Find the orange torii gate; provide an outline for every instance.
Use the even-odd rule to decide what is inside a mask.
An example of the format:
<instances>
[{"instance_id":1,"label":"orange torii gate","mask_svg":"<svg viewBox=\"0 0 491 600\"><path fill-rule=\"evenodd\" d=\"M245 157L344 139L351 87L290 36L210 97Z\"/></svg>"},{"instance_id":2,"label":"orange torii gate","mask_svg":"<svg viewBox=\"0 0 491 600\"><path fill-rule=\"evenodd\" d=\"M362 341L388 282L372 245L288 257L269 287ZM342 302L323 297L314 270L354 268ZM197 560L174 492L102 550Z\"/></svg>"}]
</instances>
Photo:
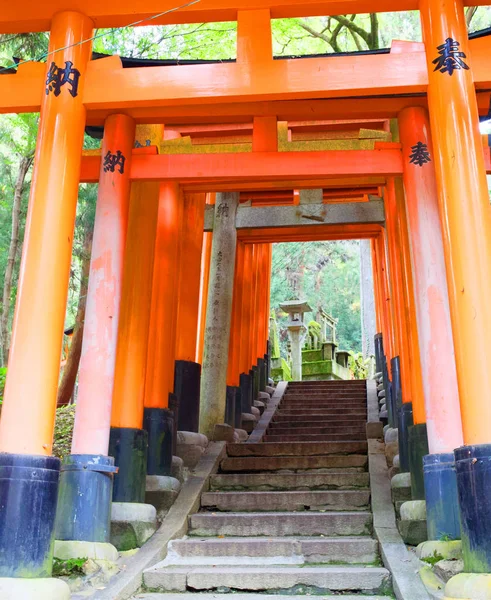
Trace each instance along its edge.
<instances>
[{"instance_id":1,"label":"orange torii gate","mask_svg":"<svg viewBox=\"0 0 491 600\"><path fill-rule=\"evenodd\" d=\"M386 0L236 0L202 0L165 13L159 0L111 3L89 0L81 7L77 0L30 1L1 8L0 32L9 33L51 30L48 64L28 63L0 77L0 113L40 111L40 124L4 405L0 427L0 464L10 475L0 481L0 502L8 508L23 500L23 518L12 522L6 509L0 517L0 577L49 576L60 462L50 456L59 363L79 179L100 182L99 203L104 189L112 189L120 220L128 219L128 229L101 241L101 248L120 253L110 260L121 299L119 325L111 331L112 369L108 376L114 389L105 391L102 440L97 446L81 422L77 437L89 443L68 470L102 474L114 471L106 446L111 423L113 448L130 463L144 444L143 408L164 411L168 409L169 365L155 373L156 402L145 399L145 368L149 346L161 350L159 332L147 331L151 306L162 324L163 315L152 296L151 282L136 300L140 308L133 312L128 306L133 276L162 285L154 268L155 247L180 252L165 236L175 236L180 217L167 219L180 211L182 194L218 192L239 197L233 192L376 186L384 190L387 215L387 235L374 225L314 231L316 236L373 237L379 320L392 378L400 363L403 404L413 403L415 461L424 451L426 415L431 456L448 456L463 441L466 445L456 451L466 571L491 571L491 528L485 499L490 477L481 465L491 456L489 422L491 417L490 372L491 224L486 172L490 170L489 149L483 150L478 118L490 115L491 67L489 63L490 37L468 40L462 0L401 0L397 10L420 10L425 45L395 43L390 53L319 58L273 60L271 18L387 11L395 8ZM237 59L234 63L124 69L118 57L90 60L93 27L116 27L151 20L153 24L238 20ZM372 150L277 152L277 121L399 119L401 143L378 142ZM160 154L152 147L131 151L135 125L240 124L252 120L252 152L208 154ZM262 281L255 271L256 290L265 280L267 252L258 246L282 239L312 239L313 232L294 228L290 231L245 230L239 234L237 275L243 298L248 264L262 264ZM429 370L424 371L431 384L423 387L417 363L433 359L428 348L448 340L450 316L457 375L449 397ZM440 268L431 284L423 269L411 270L409 241L422 244L428 236L443 241L437 248ZM237 386L236 364L244 374L260 352L261 339L246 348L242 331L239 353L234 353L228 383ZM85 125L105 125L104 156L81 157ZM433 289L427 305L435 327L435 336L421 336L424 308L416 302L410 281L414 278L417 290ZM238 304L231 318L265 318L265 293ZM108 504L95 507L93 515L101 542L108 519ZM132 463L132 473L122 472L119 480L135 478L140 499L143 466ZM440 219L418 222L423 197ZM404 178L408 218L404 216L400 177ZM414 256L415 263L425 266L428 252ZM162 417L152 435L162 433ZM86 407L94 409L98 402L88 399ZM438 300L448 294L448 308ZM483 501L473 502L469 489ZM188 234L196 241L203 231ZM138 361L129 360L135 347ZM26 470L35 475L25 483ZM445 263L446 283L441 271Z\"/></svg>"}]
</instances>

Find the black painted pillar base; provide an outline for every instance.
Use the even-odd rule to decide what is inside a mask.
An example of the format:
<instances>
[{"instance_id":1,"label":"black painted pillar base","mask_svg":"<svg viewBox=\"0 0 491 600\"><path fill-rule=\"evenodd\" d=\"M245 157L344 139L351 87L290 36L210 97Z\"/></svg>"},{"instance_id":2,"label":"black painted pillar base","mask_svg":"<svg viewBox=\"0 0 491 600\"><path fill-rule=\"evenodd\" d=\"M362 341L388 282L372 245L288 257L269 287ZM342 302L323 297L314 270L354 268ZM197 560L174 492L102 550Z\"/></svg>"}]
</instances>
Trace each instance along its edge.
<instances>
[{"instance_id":1,"label":"black painted pillar base","mask_svg":"<svg viewBox=\"0 0 491 600\"><path fill-rule=\"evenodd\" d=\"M109 454L115 458L115 465L120 469L114 478L113 493L113 502L145 503L146 476L147 472L148 432L143 429L129 428L120 428L112 427L110 433Z\"/></svg>"},{"instance_id":2,"label":"black painted pillar base","mask_svg":"<svg viewBox=\"0 0 491 600\"><path fill-rule=\"evenodd\" d=\"M0 577L27 578L37 578L50 577L52 572L54 529L57 504L60 466L60 459L50 456L23 455L4 453L0 453Z\"/></svg>"},{"instance_id":3,"label":"black painted pillar base","mask_svg":"<svg viewBox=\"0 0 491 600\"><path fill-rule=\"evenodd\" d=\"M383 337L382 333L377 333L374 338L375 357L376 363L376 369L377 373L383 373L383 358L384 354L383 349Z\"/></svg>"},{"instance_id":4,"label":"black painted pillar base","mask_svg":"<svg viewBox=\"0 0 491 600\"><path fill-rule=\"evenodd\" d=\"M392 412L394 419L394 427L397 427L397 417L399 409L402 405L403 401L402 396L402 392L400 370L400 358L401 357L397 356L391 359L392 383L392 391L391 398Z\"/></svg>"},{"instance_id":5,"label":"black painted pillar base","mask_svg":"<svg viewBox=\"0 0 491 600\"><path fill-rule=\"evenodd\" d=\"M454 451L461 524L461 534L464 563L464 572L481 573L491 573L491 445L491 444L462 446Z\"/></svg>"},{"instance_id":6,"label":"black painted pillar base","mask_svg":"<svg viewBox=\"0 0 491 600\"><path fill-rule=\"evenodd\" d=\"M180 409L179 398L173 393L169 393L168 398L168 410L172 412L173 418L173 424L172 447L172 454L176 456L177 448L177 442L178 422Z\"/></svg>"},{"instance_id":7,"label":"black painted pillar base","mask_svg":"<svg viewBox=\"0 0 491 600\"><path fill-rule=\"evenodd\" d=\"M428 540L436 540L447 539L456 540L460 539L460 518L454 457L454 453L443 453L439 454L429 454L423 458L424 483L425 489L427 524Z\"/></svg>"},{"instance_id":8,"label":"black painted pillar base","mask_svg":"<svg viewBox=\"0 0 491 600\"><path fill-rule=\"evenodd\" d=\"M385 393L385 402L388 414L388 422L391 428L395 426L395 419L392 410L393 405L392 402L392 386L389 377L388 367L387 363L387 359L384 355L383 360L383 367L382 371L383 375L383 382Z\"/></svg>"},{"instance_id":9,"label":"black painted pillar base","mask_svg":"<svg viewBox=\"0 0 491 600\"><path fill-rule=\"evenodd\" d=\"M414 425L408 428L409 448L409 464L411 476L411 490L413 500L425 500L425 494L423 468L423 457L429 454L427 434L426 423Z\"/></svg>"},{"instance_id":10,"label":"black painted pillar base","mask_svg":"<svg viewBox=\"0 0 491 600\"><path fill-rule=\"evenodd\" d=\"M413 415L412 402L404 403L399 410L398 417L398 434L399 448L400 470L402 472L410 472L409 455L409 434L408 432L409 428L413 426Z\"/></svg>"},{"instance_id":11,"label":"black painted pillar base","mask_svg":"<svg viewBox=\"0 0 491 600\"><path fill-rule=\"evenodd\" d=\"M62 465L61 470L55 528L55 540L81 541L104 543L110 542L111 507L114 475L117 471L113 457L101 455L84 454L67 456Z\"/></svg>"},{"instance_id":12,"label":"black painted pillar base","mask_svg":"<svg viewBox=\"0 0 491 600\"><path fill-rule=\"evenodd\" d=\"M235 403L234 422L234 426L237 430L241 428L242 420L242 395L240 386L234 387L235 393Z\"/></svg>"},{"instance_id":13,"label":"black painted pillar base","mask_svg":"<svg viewBox=\"0 0 491 600\"><path fill-rule=\"evenodd\" d=\"M200 396L201 365L197 363L189 361L178 360L175 364L175 379L174 390L179 402L179 415L177 421L179 431L199 432Z\"/></svg>"},{"instance_id":14,"label":"black painted pillar base","mask_svg":"<svg viewBox=\"0 0 491 600\"><path fill-rule=\"evenodd\" d=\"M240 377L241 399L241 413L251 413L252 401L252 378L250 374L241 373Z\"/></svg>"},{"instance_id":15,"label":"black painted pillar base","mask_svg":"<svg viewBox=\"0 0 491 600\"><path fill-rule=\"evenodd\" d=\"M235 414L236 392L236 388L232 386L227 386L226 391L226 399L225 414L224 423L229 425L233 428L235 425Z\"/></svg>"},{"instance_id":16,"label":"black painted pillar base","mask_svg":"<svg viewBox=\"0 0 491 600\"><path fill-rule=\"evenodd\" d=\"M265 370L265 363L264 358L258 358L257 363L259 382L259 388L258 392L266 390L265 389L267 384ZM256 398L260 395L258 393L258 395Z\"/></svg>"},{"instance_id":17,"label":"black painted pillar base","mask_svg":"<svg viewBox=\"0 0 491 600\"><path fill-rule=\"evenodd\" d=\"M252 398L253 401L257 400L259 395L259 391L260 383L259 378L258 367L257 366L253 366L251 370L252 374L253 387L252 392L253 395Z\"/></svg>"},{"instance_id":18,"label":"black painted pillar base","mask_svg":"<svg viewBox=\"0 0 491 600\"><path fill-rule=\"evenodd\" d=\"M172 458L174 450L174 439L175 435L174 426L174 414L170 409L150 408L144 408L144 415L143 426L148 435L148 448L146 473L149 475L167 476L171 475Z\"/></svg>"}]
</instances>

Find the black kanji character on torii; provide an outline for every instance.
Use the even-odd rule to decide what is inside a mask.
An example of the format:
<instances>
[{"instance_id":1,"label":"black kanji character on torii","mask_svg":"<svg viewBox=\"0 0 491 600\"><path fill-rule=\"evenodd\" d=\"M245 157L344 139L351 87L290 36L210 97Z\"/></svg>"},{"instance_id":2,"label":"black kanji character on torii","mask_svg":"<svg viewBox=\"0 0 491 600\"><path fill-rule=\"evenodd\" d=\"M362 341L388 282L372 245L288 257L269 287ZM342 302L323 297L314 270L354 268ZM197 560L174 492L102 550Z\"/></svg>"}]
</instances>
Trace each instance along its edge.
<instances>
[{"instance_id":1,"label":"black kanji character on torii","mask_svg":"<svg viewBox=\"0 0 491 600\"><path fill-rule=\"evenodd\" d=\"M451 77L455 70L469 70L469 66L465 63L463 59L467 58L465 53L459 50L460 46L459 42L448 37L443 44L437 47L438 52L440 56L432 61L435 66L434 71L439 71L442 73L448 73Z\"/></svg>"},{"instance_id":2,"label":"black kanji character on torii","mask_svg":"<svg viewBox=\"0 0 491 600\"><path fill-rule=\"evenodd\" d=\"M115 172L116 167L122 175L124 173L124 168L126 159L122 152L118 150L114 155L109 149L104 157L103 164L103 168L104 172Z\"/></svg>"},{"instance_id":3,"label":"black kanji character on torii","mask_svg":"<svg viewBox=\"0 0 491 600\"><path fill-rule=\"evenodd\" d=\"M55 97L60 96L62 86L69 84L69 93L75 98L78 94L78 85L80 76L80 72L76 69L73 68L73 63L70 61L65 61L65 68L58 67L53 61L50 66L46 82L46 94L53 92Z\"/></svg>"},{"instance_id":4,"label":"black kanji character on torii","mask_svg":"<svg viewBox=\"0 0 491 600\"><path fill-rule=\"evenodd\" d=\"M418 142L417 144L411 147L410 164L414 164L421 167L425 164L432 161L429 153L427 144L422 142Z\"/></svg>"}]
</instances>

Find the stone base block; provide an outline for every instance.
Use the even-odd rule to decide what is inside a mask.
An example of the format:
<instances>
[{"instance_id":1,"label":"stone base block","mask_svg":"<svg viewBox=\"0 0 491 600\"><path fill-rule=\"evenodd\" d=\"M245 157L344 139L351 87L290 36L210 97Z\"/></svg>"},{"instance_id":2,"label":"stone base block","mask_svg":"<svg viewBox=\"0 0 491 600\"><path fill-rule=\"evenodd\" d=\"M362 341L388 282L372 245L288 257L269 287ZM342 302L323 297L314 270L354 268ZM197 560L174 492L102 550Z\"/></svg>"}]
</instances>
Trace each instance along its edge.
<instances>
[{"instance_id":1,"label":"stone base block","mask_svg":"<svg viewBox=\"0 0 491 600\"><path fill-rule=\"evenodd\" d=\"M393 504L399 501L409 501L412 499L411 492L411 478L410 473L400 473L391 478L391 490Z\"/></svg>"},{"instance_id":2,"label":"stone base block","mask_svg":"<svg viewBox=\"0 0 491 600\"><path fill-rule=\"evenodd\" d=\"M177 431L177 444L180 445L189 444L187 445L200 446L206 448L208 444L208 439L206 435L200 433L183 431Z\"/></svg>"},{"instance_id":3,"label":"stone base block","mask_svg":"<svg viewBox=\"0 0 491 600\"><path fill-rule=\"evenodd\" d=\"M260 416L260 412L259 409L254 406L252 406L251 409L251 414L255 415L256 421L259 420Z\"/></svg>"},{"instance_id":4,"label":"stone base block","mask_svg":"<svg viewBox=\"0 0 491 600\"><path fill-rule=\"evenodd\" d=\"M264 413L266 406L264 402L260 400L256 400L255 402L254 400L254 407L258 408L260 412L261 416Z\"/></svg>"},{"instance_id":5,"label":"stone base block","mask_svg":"<svg viewBox=\"0 0 491 600\"><path fill-rule=\"evenodd\" d=\"M398 523L398 530L404 542L409 545L416 546L420 544L427 539L427 529L426 520L414 520L410 521L406 520L400 520Z\"/></svg>"},{"instance_id":6,"label":"stone base block","mask_svg":"<svg viewBox=\"0 0 491 600\"><path fill-rule=\"evenodd\" d=\"M269 386L274 387L275 384L273 379L271 378L268 379Z\"/></svg>"},{"instance_id":7,"label":"stone base block","mask_svg":"<svg viewBox=\"0 0 491 600\"><path fill-rule=\"evenodd\" d=\"M157 512L154 506L148 504L112 502L111 525L111 543L120 551L125 551L140 547L153 535L157 529Z\"/></svg>"},{"instance_id":8,"label":"stone base block","mask_svg":"<svg viewBox=\"0 0 491 600\"><path fill-rule=\"evenodd\" d=\"M160 522L174 503L179 493L182 484L176 478L165 476L147 476L146 481L146 487L145 502L155 507L157 511L157 517Z\"/></svg>"},{"instance_id":9,"label":"stone base block","mask_svg":"<svg viewBox=\"0 0 491 600\"><path fill-rule=\"evenodd\" d=\"M426 520L426 502L423 500L416 500L403 503L400 510L402 520L410 521L413 520Z\"/></svg>"},{"instance_id":10,"label":"stone base block","mask_svg":"<svg viewBox=\"0 0 491 600\"><path fill-rule=\"evenodd\" d=\"M251 433L255 427L257 420L255 416L251 413L242 413L242 427L247 433Z\"/></svg>"},{"instance_id":11,"label":"stone base block","mask_svg":"<svg viewBox=\"0 0 491 600\"><path fill-rule=\"evenodd\" d=\"M385 450L386 457L389 468L393 465L393 460L396 455L399 454L399 449L398 442L396 441L391 441L393 442L386 443Z\"/></svg>"},{"instance_id":12,"label":"stone base block","mask_svg":"<svg viewBox=\"0 0 491 600\"><path fill-rule=\"evenodd\" d=\"M271 399L271 395L267 392L264 392L260 391L257 399L267 404L269 403Z\"/></svg>"},{"instance_id":13,"label":"stone base block","mask_svg":"<svg viewBox=\"0 0 491 600\"><path fill-rule=\"evenodd\" d=\"M177 456L172 456L171 476L177 480L182 483L184 480L184 464L182 459Z\"/></svg>"},{"instance_id":14,"label":"stone base block","mask_svg":"<svg viewBox=\"0 0 491 600\"><path fill-rule=\"evenodd\" d=\"M398 429L394 428L389 428L385 433L384 440L385 438L385 443L387 444L391 442L398 442Z\"/></svg>"},{"instance_id":15,"label":"stone base block","mask_svg":"<svg viewBox=\"0 0 491 600\"><path fill-rule=\"evenodd\" d=\"M63 580L51 578L35 579L7 578L0 578L0 600L70 600L71 595L69 586Z\"/></svg>"},{"instance_id":16,"label":"stone base block","mask_svg":"<svg viewBox=\"0 0 491 600\"><path fill-rule=\"evenodd\" d=\"M390 479L392 480L393 477L399 474L400 474L400 470L398 466L397 467L393 465L393 466L389 468L388 472L389 478Z\"/></svg>"},{"instance_id":17,"label":"stone base block","mask_svg":"<svg viewBox=\"0 0 491 600\"><path fill-rule=\"evenodd\" d=\"M217 424L214 426L213 437L214 442L224 441L230 443L234 443L235 439L234 434L235 431L234 428L227 424Z\"/></svg>"},{"instance_id":18,"label":"stone base block","mask_svg":"<svg viewBox=\"0 0 491 600\"><path fill-rule=\"evenodd\" d=\"M248 438L249 437L248 432L243 429L235 429L235 433L238 437L238 441L241 442L245 442Z\"/></svg>"},{"instance_id":19,"label":"stone base block","mask_svg":"<svg viewBox=\"0 0 491 600\"><path fill-rule=\"evenodd\" d=\"M421 559L439 556L446 560L456 560L462 558L462 543L460 540L448 541L435 541L431 540L422 543L417 547L416 552L417 557Z\"/></svg>"},{"instance_id":20,"label":"stone base block","mask_svg":"<svg viewBox=\"0 0 491 600\"><path fill-rule=\"evenodd\" d=\"M367 439L382 439L383 435L383 424L379 421L375 421L373 422L368 422L366 425L366 431Z\"/></svg>"},{"instance_id":21,"label":"stone base block","mask_svg":"<svg viewBox=\"0 0 491 600\"><path fill-rule=\"evenodd\" d=\"M271 397L274 394L275 390L275 388L269 385L267 387L266 385L265 392L268 393Z\"/></svg>"},{"instance_id":22,"label":"stone base block","mask_svg":"<svg viewBox=\"0 0 491 600\"><path fill-rule=\"evenodd\" d=\"M183 466L190 469L194 469L198 463L206 449L205 447L199 445L183 444L178 443L176 448L176 452L177 456L181 458L183 462Z\"/></svg>"},{"instance_id":23,"label":"stone base block","mask_svg":"<svg viewBox=\"0 0 491 600\"><path fill-rule=\"evenodd\" d=\"M388 424L384 426L383 431L385 437L385 435L386 431L391 427Z\"/></svg>"},{"instance_id":24,"label":"stone base block","mask_svg":"<svg viewBox=\"0 0 491 600\"><path fill-rule=\"evenodd\" d=\"M387 420L388 418L388 411L386 410L382 411L380 411L380 415L379 415L381 420Z\"/></svg>"},{"instance_id":25,"label":"stone base block","mask_svg":"<svg viewBox=\"0 0 491 600\"><path fill-rule=\"evenodd\" d=\"M400 457L398 453L394 458L393 461L393 467L395 468L399 468L400 466Z\"/></svg>"},{"instance_id":26,"label":"stone base block","mask_svg":"<svg viewBox=\"0 0 491 600\"><path fill-rule=\"evenodd\" d=\"M451 579L457 575L464 572L464 562L462 558L457 560L441 560L434 565L434 572L443 582L447 583Z\"/></svg>"},{"instance_id":27,"label":"stone base block","mask_svg":"<svg viewBox=\"0 0 491 600\"><path fill-rule=\"evenodd\" d=\"M96 560L103 560L113 562L117 562L119 554L117 548L110 543L58 540L54 542L54 556L61 560L66 560L76 558L86 558Z\"/></svg>"},{"instance_id":28,"label":"stone base block","mask_svg":"<svg viewBox=\"0 0 491 600\"><path fill-rule=\"evenodd\" d=\"M460 573L449 580L445 587L445 593L444 600L491 600L491 574Z\"/></svg>"}]
</instances>

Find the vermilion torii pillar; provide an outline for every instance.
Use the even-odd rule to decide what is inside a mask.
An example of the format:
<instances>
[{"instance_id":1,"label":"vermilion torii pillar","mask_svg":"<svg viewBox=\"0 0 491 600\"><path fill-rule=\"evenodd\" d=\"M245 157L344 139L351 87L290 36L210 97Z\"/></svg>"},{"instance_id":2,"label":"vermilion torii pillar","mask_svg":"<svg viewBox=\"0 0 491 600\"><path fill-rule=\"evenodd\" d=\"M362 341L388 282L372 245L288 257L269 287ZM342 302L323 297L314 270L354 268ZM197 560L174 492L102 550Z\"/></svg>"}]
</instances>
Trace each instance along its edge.
<instances>
[{"instance_id":1,"label":"vermilion torii pillar","mask_svg":"<svg viewBox=\"0 0 491 600\"><path fill-rule=\"evenodd\" d=\"M159 200L159 182L132 184L123 277L122 293L116 357L115 378L111 419L110 446L109 454L114 457L119 470L114 482L113 502L124 502L145 503L148 434L143 428L144 399L147 359L156 228Z\"/></svg>"},{"instance_id":2,"label":"vermilion torii pillar","mask_svg":"<svg viewBox=\"0 0 491 600\"><path fill-rule=\"evenodd\" d=\"M175 382L174 391L177 397L179 406L178 429L182 431L198 432L199 426L201 365L196 362L196 352L197 348L202 254L204 233L205 194L197 193L188 193L184 195L182 224L180 238L181 249L180 253L178 299L176 323L176 349Z\"/></svg>"},{"instance_id":3,"label":"vermilion torii pillar","mask_svg":"<svg viewBox=\"0 0 491 600\"><path fill-rule=\"evenodd\" d=\"M112 494L112 481L111 468L114 464L114 458L108 456L109 440L119 318L130 191L129 177L135 134L135 123L130 117L115 114L108 117L105 124L92 250L82 351L80 363L77 405L71 454L66 461L67 469L62 471L56 529L56 540L75 540L106 543L110 541L110 521Z\"/></svg>"},{"instance_id":4,"label":"vermilion torii pillar","mask_svg":"<svg viewBox=\"0 0 491 600\"><path fill-rule=\"evenodd\" d=\"M217 194L215 209L206 321L201 387L201 400L200 431L209 437L213 437L215 425L225 422L226 381L230 332L237 233L236 232L236 214L239 201L239 194L235 192Z\"/></svg>"},{"instance_id":5,"label":"vermilion torii pillar","mask_svg":"<svg viewBox=\"0 0 491 600\"><path fill-rule=\"evenodd\" d=\"M253 256L254 246L251 244L244 244L244 254L243 259L245 267L244 273L242 303L240 316L241 326L240 348L239 361L242 413L251 414L251 409L253 401L253 389L252 364L250 358L251 334L253 325L252 321L253 317L253 299L252 295L253 281Z\"/></svg>"},{"instance_id":6,"label":"vermilion torii pillar","mask_svg":"<svg viewBox=\"0 0 491 600\"><path fill-rule=\"evenodd\" d=\"M399 114L399 131L403 149L404 163L404 185L414 268L414 282L422 368L429 455L424 457L425 469L425 493L427 504L427 519L429 539L438 540L445 536L455 539L460 539L460 530L453 450L463 444L462 428L448 296L442 237L438 209L438 203L434 164L434 152L431 139L428 113L424 108L406 108Z\"/></svg>"},{"instance_id":7,"label":"vermilion torii pillar","mask_svg":"<svg viewBox=\"0 0 491 600\"><path fill-rule=\"evenodd\" d=\"M93 24L86 16L75 12L61 12L53 16L46 76L40 94L42 102L38 137L21 266L9 364L0 428L0 467L11 474L0 480L0 577L46 577L51 574L53 529L56 509L60 461L51 456L60 360L69 277L86 112L82 100L87 68L91 55L91 42L81 43L91 37ZM33 598L37 595L19 591L24 598Z\"/></svg>"},{"instance_id":8,"label":"vermilion torii pillar","mask_svg":"<svg viewBox=\"0 0 491 600\"><path fill-rule=\"evenodd\" d=\"M491 567L491 471L488 466L491 459L491 344L491 312L488 307L491 296L491 212L484 160L479 130L479 121L464 9L462 0L421 0L420 7L428 70L428 100L433 141L435 166L447 277L465 447L455 450L457 481L460 507L465 570L469 572L491 572Z\"/></svg>"}]
</instances>

